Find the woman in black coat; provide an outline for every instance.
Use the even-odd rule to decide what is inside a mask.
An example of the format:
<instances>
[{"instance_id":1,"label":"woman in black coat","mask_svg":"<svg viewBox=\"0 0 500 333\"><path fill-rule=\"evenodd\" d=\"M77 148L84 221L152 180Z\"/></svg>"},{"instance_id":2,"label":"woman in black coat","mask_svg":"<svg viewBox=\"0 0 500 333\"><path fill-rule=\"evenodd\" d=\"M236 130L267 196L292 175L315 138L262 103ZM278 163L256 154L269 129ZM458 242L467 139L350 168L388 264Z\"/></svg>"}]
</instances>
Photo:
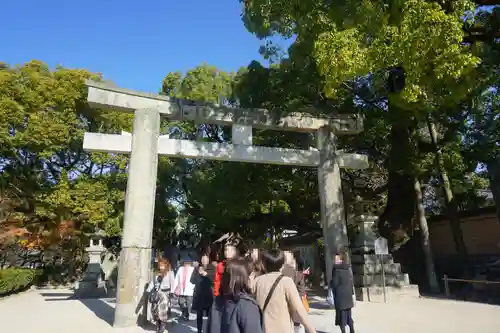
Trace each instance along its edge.
<instances>
[{"instance_id":1,"label":"woman in black coat","mask_svg":"<svg viewBox=\"0 0 500 333\"><path fill-rule=\"evenodd\" d=\"M353 279L350 268L345 261L345 256L343 253L335 254L335 260L332 272L332 279L330 285L334 298L334 304L336 313L335 320L335 325L340 327L342 333L346 333L346 326L348 326L350 333L355 333L351 310L354 306L353 293L354 288L353 283Z\"/></svg>"},{"instance_id":2,"label":"woman in black coat","mask_svg":"<svg viewBox=\"0 0 500 333\"><path fill-rule=\"evenodd\" d=\"M214 297L213 294L213 279L214 281L216 267L210 261L209 254L202 254L200 262L201 260L200 266L195 269L190 280L195 286L192 308L197 314L197 329L198 333L202 333L203 323L203 315L205 314L209 315L212 305Z\"/></svg>"}]
</instances>

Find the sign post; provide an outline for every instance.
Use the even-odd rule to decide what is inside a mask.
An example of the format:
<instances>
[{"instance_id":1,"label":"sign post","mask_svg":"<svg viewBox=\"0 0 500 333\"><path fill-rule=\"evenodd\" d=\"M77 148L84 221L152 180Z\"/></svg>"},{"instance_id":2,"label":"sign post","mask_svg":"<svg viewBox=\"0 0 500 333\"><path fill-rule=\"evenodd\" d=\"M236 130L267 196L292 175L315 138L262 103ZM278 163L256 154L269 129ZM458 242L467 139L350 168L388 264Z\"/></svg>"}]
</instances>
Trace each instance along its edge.
<instances>
[{"instance_id":1,"label":"sign post","mask_svg":"<svg viewBox=\"0 0 500 333\"><path fill-rule=\"evenodd\" d=\"M386 292L385 273L384 256L389 254L388 248L388 244L387 240L383 237L378 237L375 241L375 253L379 258L381 265L382 282L383 292L384 303L387 303Z\"/></svg>"}]
</instances>

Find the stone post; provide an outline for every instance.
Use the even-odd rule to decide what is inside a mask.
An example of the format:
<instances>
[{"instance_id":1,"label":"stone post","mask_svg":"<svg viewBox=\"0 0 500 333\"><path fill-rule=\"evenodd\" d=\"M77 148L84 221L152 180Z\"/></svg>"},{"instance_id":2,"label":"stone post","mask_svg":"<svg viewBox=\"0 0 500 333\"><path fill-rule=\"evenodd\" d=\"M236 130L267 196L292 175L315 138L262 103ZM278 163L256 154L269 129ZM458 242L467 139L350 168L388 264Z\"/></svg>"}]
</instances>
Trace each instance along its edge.
<instances>
[{"instance_id":1,"label":"stone post","mask_svg":"<svg viewBox=\"0 0 500 333\"><path fill-rule=\"evenodd\" d=\"M327 281L331 281L332 263L332 252L347 247L348 243L346 224L340 173L340 168L336 160L336 137L331 128L326 126L319 129L317 135L317 147L320 153L320 160L318 168L318 183L321 208L321 223L323 231Z\"/></svg>"},{"instance_id":2,"label":"stone post","mask_svg":"<svg viewBox=\"0 0 500 333\"><path fill-rule=\"evenodd\" d=\"M128 174L125 204L125 212L122 243L122 248L119 260L116 306L113 326L120 328L137 325L138 315L143 311L136 311L144 292L144 288L150 277L152 234L157 175L158 154L158 142L160 123L160 115L156 109L142 109L135 111L133 126L131 155L128 167Z\"/></svg>"}]
</instances>

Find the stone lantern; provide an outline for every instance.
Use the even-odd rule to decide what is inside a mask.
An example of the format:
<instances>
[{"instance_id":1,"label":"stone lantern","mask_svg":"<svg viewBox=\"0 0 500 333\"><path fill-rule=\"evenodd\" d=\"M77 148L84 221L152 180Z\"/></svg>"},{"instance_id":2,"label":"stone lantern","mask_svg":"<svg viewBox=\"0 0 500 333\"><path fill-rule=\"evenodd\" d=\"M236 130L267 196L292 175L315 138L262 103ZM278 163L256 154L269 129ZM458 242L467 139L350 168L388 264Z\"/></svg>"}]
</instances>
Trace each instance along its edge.
<instances>
[{"instance_id":1,"label":"stone lantern","mask_svg":"<svg viewBox=\"0 0 500 333\"><path fill-rule=\"evenodd\" d=\"M89 246L84 250L88 253L89 261L87 267L80 281L77 282L75 286L75 292L76 296L84 298L96 298L106 296L106 290L103 279L102 261L101 258L106 249L103 245L103 240L106 235L103 230L98 229L92 234L90 236Z\"/></svg>"},{"instance_id":2,"label":"stone lantern","mask_svg":"<svg viewBox=\"0 0 500 333\"><path fill-rule=\"evenodd\" d=\"M371 200L365 200L358 197L356 201L354 209L355 211L354 220L354 224L358 226L359 232L351 247L353 253L362 254L373 252L374 248L375 240L377 237L375 230L376 223L378 219L376 211L377 211L378 202Z\"/></svg>"},{"instance_id":3,"label":"stone lantern","mask_svg":"<svg viewBox=\"0 0 500 333\"><path fill-rule=\"evenodd\" d=\"M372 252L374 248L374 242L377 237L375 233L375 227L378 216L378 201L364 198L357 194L354 199L352 223L357 226L358 233L350 247L353 254L363 254ZM367 179L363 175L354 179L353 186L358 189L362 189L367 187Z\"/></svg>"}]
</instances>

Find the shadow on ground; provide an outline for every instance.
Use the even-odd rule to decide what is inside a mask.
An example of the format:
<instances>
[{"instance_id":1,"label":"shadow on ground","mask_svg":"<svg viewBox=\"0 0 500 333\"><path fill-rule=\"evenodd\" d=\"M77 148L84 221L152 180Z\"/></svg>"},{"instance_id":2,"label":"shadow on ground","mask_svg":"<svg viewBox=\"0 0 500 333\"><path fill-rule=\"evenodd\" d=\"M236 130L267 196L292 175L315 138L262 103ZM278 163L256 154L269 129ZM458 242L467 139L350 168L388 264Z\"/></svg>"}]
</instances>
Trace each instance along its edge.
<instances>
[{"instance_id":1,"label":"shadow on ground","mask_svg":"<svg viewBox=\"0 0 500 333\"><path fill-rule=\"evenodd\" d=\"M62 302L70 300L77 300L79 301L95 314L95 316L105 322L109 325L112 326L114 315L114 308L106 302L110 301L114 301L114 299L91 299L79 298L75 297L73 293L54 293L44 292L39 295L43 296L45 301L50 302Z\"/></svg>"},{"instance_id":2,"label":"shadow on ground","mask_svg":"<svg viewBox=\"0 0 500 333\"><path fill-rule=\"evenodd\" d=\"M311 309L322 310L328 310L333 308L326 302L326 296L319 296L316 294L310 293L308 296L309 305Z\"/></svg>"},{"instance_id":3,"label":"shadow on ground","mask_svg":"<svg viewBox=\"0 0 500 333\"><path fill-rule=\"evenodd\" d=\"M196 325L195 323L188 322L182 323L183 322L175 324L169 326L168 328L168 332L171 333L182 333L197 332Z\"/></svg>"},{"instance_id":4,"label":"shadow on ground","mask_svg":"<svg viewBox=\"0 0 500 333\"><path fill-rule=\"evenodd\" d=\"M333 308L325 302L326 303L318 302L310 302L309 305L311 309L322 310L328 310Z\"/></svg>"},{"instance_id":5,"label":"shadow on ground","mask_svg":"<svg viewBox=\"0 0 500 333\"><path fill-rule=\"evenodd\" d=\"M114 318L114 307L109 304L117 303L115 298L105 298L101 299L97 298L81 298L75 297L73 293L57 293L43 292L39 294L48 302L62 302L72 300L76 300L82 303L89 310L94 313L96 317L105 322L109 325L112 326ZM184 333L197 332L196 325L196 320L184 321L180 319L180 313L177 309L173 308L173 315L171 320L169 320L168 329L168 333ZM156 331L156 324L146 321L141 327L146 331Z\"/></svg>"}]
</instances>

